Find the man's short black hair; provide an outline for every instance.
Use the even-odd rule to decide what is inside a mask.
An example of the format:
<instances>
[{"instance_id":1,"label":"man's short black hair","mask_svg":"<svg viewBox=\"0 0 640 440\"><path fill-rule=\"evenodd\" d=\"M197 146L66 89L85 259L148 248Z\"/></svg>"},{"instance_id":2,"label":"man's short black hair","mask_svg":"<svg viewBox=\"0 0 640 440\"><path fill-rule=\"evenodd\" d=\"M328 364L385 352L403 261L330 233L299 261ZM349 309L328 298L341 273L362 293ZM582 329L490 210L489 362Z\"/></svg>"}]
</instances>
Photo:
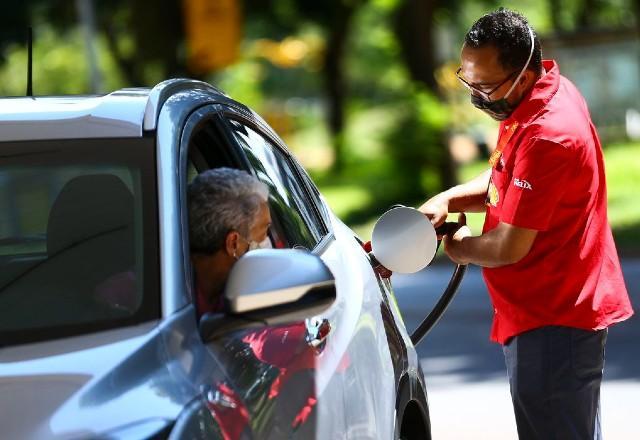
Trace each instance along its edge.
<instances>
[{"instance_id":1,"label":"man's short black hair","mask_svg":"<svg viewBox=\"0 0 640 440\"><path fill-rule=\"evenodd\" d=\"M484 15L472 25L465 38L465 45L474 48L479 48L487 46L494 46L498 51L498 60L504 69L516 71L523 68L528 58L531 48L531 38L529 32L530 27L525 17L518 13L504 8ZM542 71L542 57L540 44L535 31L531 28L534 35L534 49L528 69L538 73Z\"/></svg>"}]
</instances>

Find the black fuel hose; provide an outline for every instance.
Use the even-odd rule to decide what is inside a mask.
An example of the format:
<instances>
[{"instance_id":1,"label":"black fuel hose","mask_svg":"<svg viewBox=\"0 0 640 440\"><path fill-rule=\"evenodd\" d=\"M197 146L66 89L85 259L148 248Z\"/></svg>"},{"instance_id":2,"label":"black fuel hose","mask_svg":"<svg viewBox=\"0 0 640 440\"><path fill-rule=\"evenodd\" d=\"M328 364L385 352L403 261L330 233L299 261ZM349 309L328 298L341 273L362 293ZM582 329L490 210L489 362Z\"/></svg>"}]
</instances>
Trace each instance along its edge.
<instances>
[{"instance_id":1,"label":"black fuel hose","mask_svg":"<svg viewBox=\"0 0 640 440\"><path fill-rule=\"evenodd\" d=\"M462 280L467 270L467 265L457 265L453 273L445 290L437 303L429 314L414 331L410 337L414 347L432 330L439 321L457 293ZM438 237L453 233L461 226L457 223L445 222L435 229ZM396 204L390 208L404 207L404 205ZM437 250L442 242L438 238Z\"/></svg>"},{"instance_id":2,"label":"black fuel hose","mask_svg":"<svg viewBox=\"0 0 640 440\"><path fill-rule=\"evenodd\" d=\"M458 289L467 269L467 265L457 265L451 278L444 292L433 309L414 331L410 337L413 344L415 346L433 329L440 319L457 293Z\"/></svg>"}]
</instances>

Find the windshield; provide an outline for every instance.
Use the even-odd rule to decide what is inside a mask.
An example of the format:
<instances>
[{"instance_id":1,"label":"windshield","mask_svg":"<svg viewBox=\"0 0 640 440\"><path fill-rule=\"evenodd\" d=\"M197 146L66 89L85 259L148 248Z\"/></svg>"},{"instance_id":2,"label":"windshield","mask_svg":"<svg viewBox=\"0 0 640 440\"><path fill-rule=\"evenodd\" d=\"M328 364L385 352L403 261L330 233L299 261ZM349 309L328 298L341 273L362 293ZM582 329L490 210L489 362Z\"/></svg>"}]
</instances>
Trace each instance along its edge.
<instances>
[{"instance_id":1,"label":"windshield","mask_svg":"<svg viewBox=\"0 0 640 440\"><path fill-rule=\"evenodd\" d=\"M57 338L142 322L159 316L156 197L154 145L152 139L142 138L0 143L0 345L11 345Z\"/></svg>"}]
</instances>

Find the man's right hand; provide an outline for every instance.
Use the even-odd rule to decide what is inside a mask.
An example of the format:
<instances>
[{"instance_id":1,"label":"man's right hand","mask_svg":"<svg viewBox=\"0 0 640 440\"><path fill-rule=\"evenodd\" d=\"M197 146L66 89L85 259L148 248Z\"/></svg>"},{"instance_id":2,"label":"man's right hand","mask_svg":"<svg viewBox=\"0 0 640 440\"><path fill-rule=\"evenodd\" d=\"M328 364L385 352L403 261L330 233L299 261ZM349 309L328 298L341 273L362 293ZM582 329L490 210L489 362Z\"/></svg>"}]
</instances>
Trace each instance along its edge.
<instances>
[{"instance_id":1,"label":"man's right hand","mask_svg":"<svg viewBox=\"0 0 640 440\"><path fill-rule=\"evenodd\" d=\"M420 206L418 210L427 216L430 220L434 227L437 227L444 223L447 218L449 211L449 204L447 199L440 194L434 197L433 197Z\"/></svg>"},{"instance_id":2,"label":"man's right hand","mask_svg":"<svg viewBox=\"0 0 640 440\"><path fill-rule=\"evenodd\" d=\"M492 169L488 168L487 170L468 182L453 187L432 197L419 207L418 210L427 216L435 227L442 225L445 221L449 212L486 212L486 208L485 201L490 180Z\"/></svg>"}]
</instances>

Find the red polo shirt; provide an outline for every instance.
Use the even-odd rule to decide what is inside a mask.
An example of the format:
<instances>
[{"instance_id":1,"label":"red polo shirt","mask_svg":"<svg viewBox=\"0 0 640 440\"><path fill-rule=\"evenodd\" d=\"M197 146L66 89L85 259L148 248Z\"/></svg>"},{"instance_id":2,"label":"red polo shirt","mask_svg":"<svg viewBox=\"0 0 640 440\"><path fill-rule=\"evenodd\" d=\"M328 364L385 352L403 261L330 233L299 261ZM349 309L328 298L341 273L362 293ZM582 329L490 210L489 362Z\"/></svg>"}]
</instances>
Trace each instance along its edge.
<instances>
[{"instance_id":1,"label":"red polo shirt","mask_svg":"<svg viewBox=\"0 0 640 440\"><path fill-rule=\"evenodd\" d=\"M541 326L556 325L587 329L602 329L628 318L633 314L607 217L605 174L601 146L584 99L572 83L561 75L555 61L543 61L546 71L510 117L501 123L499 145L503 144L502 155L493 168L488 194L488 205L483 232L489 231L502 222L539 231L528 255L517 263L497 268L484 268L483 273L495 310L491 339L502 344L515 335Z\"/></svg>"}]
</instances>

